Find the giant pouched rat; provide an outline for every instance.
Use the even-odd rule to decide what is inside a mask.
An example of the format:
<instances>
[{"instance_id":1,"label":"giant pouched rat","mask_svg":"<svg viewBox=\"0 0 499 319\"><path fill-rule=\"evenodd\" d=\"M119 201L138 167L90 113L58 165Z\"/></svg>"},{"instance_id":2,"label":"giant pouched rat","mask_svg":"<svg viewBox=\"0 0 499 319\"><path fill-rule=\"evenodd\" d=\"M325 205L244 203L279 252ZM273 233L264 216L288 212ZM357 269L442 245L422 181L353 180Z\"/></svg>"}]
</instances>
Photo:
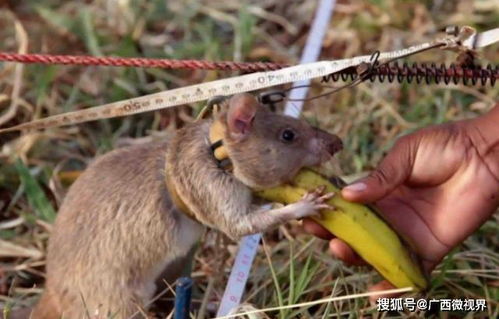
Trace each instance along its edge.
<instances>
[{"instance_id":1,"label":"giant pouched rat","mask_svg":"<svg viewBox=\"0 0 499 319\"><path fill-rule=\"evenodd\" d=\"M57 216L48 245L46 289L32 314L32 318L82 318L88 315L103 317L126 318L143 309L153 296L156 278L174 261L185 256L202 234L204 225L217 229L233 238L268 230L284 222L317 214L318 210L329 207L325 202L333 194L324 194L319 190L306 194L300 202L274 209L264 209L256 205L251 190L272 187L290 180L302 167L320 165L343 147L339 138L309 125L304 121L270 112L250 94L238 94L228 100L228 109L212 119L202 120L186 125L167 140L115 150L97 159L71 186ZM214 155L209 129L216 124L222 128L222 143L231 161L232 171L224 169Z\"/></svg>"}]
</instances>

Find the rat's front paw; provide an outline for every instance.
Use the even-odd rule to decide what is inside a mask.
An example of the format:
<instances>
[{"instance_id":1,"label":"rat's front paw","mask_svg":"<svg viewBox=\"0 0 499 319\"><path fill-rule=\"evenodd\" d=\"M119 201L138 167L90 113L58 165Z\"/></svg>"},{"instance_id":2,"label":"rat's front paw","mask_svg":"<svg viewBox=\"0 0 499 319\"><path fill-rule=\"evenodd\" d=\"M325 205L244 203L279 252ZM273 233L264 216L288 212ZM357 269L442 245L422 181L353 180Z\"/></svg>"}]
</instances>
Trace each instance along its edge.
<instances>
[{"instance_id":1,"label":"rat's front paw","mask_svg":"<svg viewBox=\"0 0 499 319\"><path fill-rule=\"evenodd\" d=\"M321 209L327 209L334 210L335 207L325 203L336 194L332 192L324 194L325 186L322 186L315 189L314 191L308 192L303 196L301 200L291 205L293 208L294 218L298 219L315 215L319 215Z\"/></svg>"}]
</instances>

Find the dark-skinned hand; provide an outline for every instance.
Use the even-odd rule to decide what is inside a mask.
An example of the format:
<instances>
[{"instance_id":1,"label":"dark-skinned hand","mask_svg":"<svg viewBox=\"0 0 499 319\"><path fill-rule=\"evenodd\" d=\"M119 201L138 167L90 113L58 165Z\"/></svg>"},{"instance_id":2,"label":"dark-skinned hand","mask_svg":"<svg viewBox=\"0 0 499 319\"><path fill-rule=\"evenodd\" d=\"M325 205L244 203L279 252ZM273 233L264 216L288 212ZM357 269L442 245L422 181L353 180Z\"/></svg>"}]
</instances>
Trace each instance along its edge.
<instances>
[{"instance_id":1,"label":"dark-skinned hand","mask_svg":"<svg viewBox=\"0 0 499 319\"><path fill-rule=\"evenodd\" d=\"M435 268L445 255L482 225L496 210L499 204L499 103L492 111L475 119L453 122L425 128L400 138L375 170L367 177L344 188L341 193L344 198L351 201L363 203L375 203L384 218L408 243L413 251L420 257L424 270L429 273ZM306 219L303 224L306 231L322 238L330 240L329 248L331 253L348 264L360 265L365 263L347 244L331 235L328 231L310 219ZM373 290L383 290L393 288L388 282L383 281L370 288Z\"/></svg>"}]
</instances>

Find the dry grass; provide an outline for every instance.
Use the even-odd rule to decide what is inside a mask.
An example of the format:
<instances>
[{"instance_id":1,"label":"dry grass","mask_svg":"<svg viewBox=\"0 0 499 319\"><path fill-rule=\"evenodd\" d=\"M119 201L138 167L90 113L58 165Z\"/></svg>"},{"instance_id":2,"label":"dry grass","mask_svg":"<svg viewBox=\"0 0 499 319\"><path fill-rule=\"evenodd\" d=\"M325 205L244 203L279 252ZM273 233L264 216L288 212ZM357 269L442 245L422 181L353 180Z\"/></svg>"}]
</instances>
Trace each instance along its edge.
<instances>
[{"instance_id":1,"label":"dry grass","mask_svg":"<svg viewBox=\"0 0 499 319\"><path fill-rule=\"evenodd\" d=\"M241 2L219 1L168 1L167 8L164 0L28 1L2 0L0 4L0 50L22 52L135 56L221 60L297 62L307 36L316 1L284 1L270 0ZM200 105L191 105L169 110L60 128L20 136L16 133L0 135L0 304L22 306L34 304L43 287L45 249L52 221L71 179L69 171L80 170L96 157L114 148L130 144L133 138L163 135L192 120ZM307 104L303 116L323 128L336 133L344 140L347 149L339 156L343 173L354 174L369 170L380 160L398 136L427 125L472 117L484 112L497 100L498 88L455 86L364 83L359 86ZM88 67L54 67L0 63L0 125L7 126L55 114L223 77L230 74L218 72ZM339 1L321 55L322 59L334 59L387 50L427 41L440 29L449 24L469 24L483 30L498 26L499 8L495 0L473 1L353 1ZM259 309L331 297L365 292L368 285L380 279L368 268L348 267L327 255L325 243L306 235L295 225L287 225L278 231L265 235L271 266L262 251L257 255L244 301ZM433 288L425 298L486 298L490 309L483 317L498 316L499 285L498 214L448 257L434 274ZM205 313L212 316L223 291L236 248L233 242L222 246L209 231L196 256L193 276L197 285L193 303L196 310L204 299ZM301 318L356 317L375 313L364 297L266 313L270 318ZM450 62L456 57L452 53L430 52L412 59L421 61ZM497 62L498 45L484 51L480 58L485 62ZM269 266L276 272L277 283L270 276Z\"/></svg>"}]
</instances>

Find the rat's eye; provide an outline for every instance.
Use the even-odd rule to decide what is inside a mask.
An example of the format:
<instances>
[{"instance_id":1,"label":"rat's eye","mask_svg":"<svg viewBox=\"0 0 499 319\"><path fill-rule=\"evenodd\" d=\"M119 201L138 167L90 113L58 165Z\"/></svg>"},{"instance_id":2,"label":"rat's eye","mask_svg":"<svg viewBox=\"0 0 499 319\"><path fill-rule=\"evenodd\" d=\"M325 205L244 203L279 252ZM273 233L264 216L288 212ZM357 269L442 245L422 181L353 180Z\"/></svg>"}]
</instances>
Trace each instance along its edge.
<instances>
[{"instance_id":1,"label":"rat's eye","mask_svg":"<svg viewBox=\"0 0 499 319\"><path fill-rule=\"evenodd\" d=\"M288 143L292 142L296 139L295 138L296 135L294 131L288 128L286 129L284 129L281 134L281 140Z\"/></svg>"}]
</instances>

